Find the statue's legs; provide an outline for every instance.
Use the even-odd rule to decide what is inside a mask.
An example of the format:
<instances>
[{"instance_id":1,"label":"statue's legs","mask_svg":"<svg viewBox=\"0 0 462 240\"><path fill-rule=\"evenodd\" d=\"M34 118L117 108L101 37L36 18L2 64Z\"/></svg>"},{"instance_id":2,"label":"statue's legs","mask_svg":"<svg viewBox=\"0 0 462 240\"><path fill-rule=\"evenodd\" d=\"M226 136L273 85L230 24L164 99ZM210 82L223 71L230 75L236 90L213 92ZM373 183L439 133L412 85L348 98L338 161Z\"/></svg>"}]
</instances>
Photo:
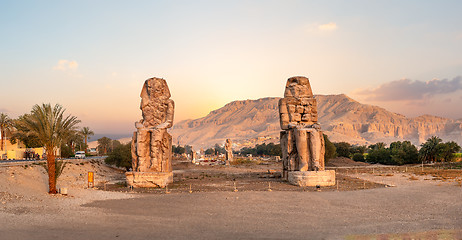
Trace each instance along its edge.
<instances>
[{"instance_id":1,"label":"statue's legs","mask_svg":"<svg viewBox=\"0 0 462 240\"><path fill-rule=\"evenodd\" d=\"M163 146L162 145L162 141L163 135L165 130L160 129L154 129L156 130L152 130L151 137L151 149L150 153L151 159L151 163L150 168L155 171L162 171L162 161L163 157L162 150Z\"/></svg>"},{"instance_id":2,"label":"statue's legs","mask_svg":"<svg viewBox=\"0 0 462 240\"><path fill-rule=\"evenodd\" d=\"M149 140L150 142L150 132L146 130L138 130L136 139L137 141L136 148L136 152L138 157L138 161L137 168L139 169L134 169L134 171L137 171L144 172L148 171L150 163L150 158L149 154L150 146Z\"/></svg>"},{"instance_id":3,"label":"statue's legs","mask_svg":"<svg viewBox=\"0 0 462 240\"><path fill-rule=\"evenodd\" d=\"M298 170L301 171L308 171L309 169L309 160L310 162L309 150L307 141L308 139L308 133L306 129L294 129L296 145L296 147L299 159L299 163Z\"/></svg>"},{"instance_id":4,"label":"statue's legs","mask_svg":"<svg viewBox=\"0 0 462 240\"><path fill-rule=\"evenodd\" d=\"M316 130L317 129L310 129L309 132L310 154L310 165L312 166L310 170L317 171L323 170L323 168L321 165L321 158L322 158L321 154L322 148L321 139L321 132Z\"/></svg>"}]
</instances>

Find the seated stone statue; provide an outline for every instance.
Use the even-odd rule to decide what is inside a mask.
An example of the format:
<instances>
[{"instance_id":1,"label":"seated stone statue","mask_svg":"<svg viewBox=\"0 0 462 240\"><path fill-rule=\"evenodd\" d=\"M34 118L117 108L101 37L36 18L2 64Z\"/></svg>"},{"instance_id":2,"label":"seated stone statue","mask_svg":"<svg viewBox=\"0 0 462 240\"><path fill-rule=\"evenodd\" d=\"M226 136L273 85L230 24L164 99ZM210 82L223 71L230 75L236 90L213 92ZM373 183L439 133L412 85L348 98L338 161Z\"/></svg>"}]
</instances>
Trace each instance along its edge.
<instances>
[{"instance_id":1,"label":"seated stone statue","mask_svg":"<svg viewBox=\"0 0 462 240\"><path fill-rule=\"evenodd\" d=\"M317 122L317 112L316 99L314 98L308 78L302 77L293 77L288 79L283 97L279 102L280 124L283 131L281 131L281 145L283 156L283 168L285 176L288 171L324 171L324 154L325 152L323 135Z\"/></svg>"},{"instance_id":2,"label":"seated stone statue","mask_svg":"<svg viewBox=\"0 0 462 240\"><path fill-rule=\"evenodd\" d=\"M142 112L143 119L134 124L137 130L134 134L132 142L132 166L134 172L171 172L171 168L172 136L168 134L166 129L172 127L174 114L174 102L170 99L170 92L165 80L158 78L152 78L145 81L141 93L141 101L140 108Z\"/></svg>"},{"instance_id":3,"label":"seated stone statue","mask_svg":"<svg viewBox=\"0 0 462 240\"><path fill-rule=\"evenodd\" d=\"M225 156L225 164L228 165L233 161L232 143L231 139L226 139L225 146L226 155Z\"/></svg>"}]
</instances>

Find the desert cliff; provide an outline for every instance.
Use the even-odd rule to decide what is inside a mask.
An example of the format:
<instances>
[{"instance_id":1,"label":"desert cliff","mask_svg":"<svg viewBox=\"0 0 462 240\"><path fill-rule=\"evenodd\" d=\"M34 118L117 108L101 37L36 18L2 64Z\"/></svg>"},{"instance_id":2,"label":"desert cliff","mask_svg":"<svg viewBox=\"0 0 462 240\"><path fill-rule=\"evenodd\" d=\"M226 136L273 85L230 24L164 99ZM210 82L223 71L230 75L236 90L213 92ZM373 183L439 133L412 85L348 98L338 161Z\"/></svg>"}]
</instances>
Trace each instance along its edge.
<instances>
[{"instance_id":1,"label":"desert cliff","mask_svg":"<svg viewBox=\"0 0 462 240\"><path fill-rule=\"evenodd\" d=\"M319 121L323 130L333 142L344 141L354 144L371 144L377 142L388 142L408 140L415 144L419 145L431 136L438 136L445 141L455 141L462 145L462 120L456 120L428 115L410 118L400 114L390 112L380 107L360 103L343 94L338 95L316 95L318 106ZM280 130L278 112L278 98L262 98L254 100L233 101L201 118L192 120L187 120L176 123L171 131L175 143L192 145L196 148L212 146L216 143L222 144L227 137L241 143L251 139L264 138L273 142L279 142L279 134Z\"/></svg>"}]
</instances>

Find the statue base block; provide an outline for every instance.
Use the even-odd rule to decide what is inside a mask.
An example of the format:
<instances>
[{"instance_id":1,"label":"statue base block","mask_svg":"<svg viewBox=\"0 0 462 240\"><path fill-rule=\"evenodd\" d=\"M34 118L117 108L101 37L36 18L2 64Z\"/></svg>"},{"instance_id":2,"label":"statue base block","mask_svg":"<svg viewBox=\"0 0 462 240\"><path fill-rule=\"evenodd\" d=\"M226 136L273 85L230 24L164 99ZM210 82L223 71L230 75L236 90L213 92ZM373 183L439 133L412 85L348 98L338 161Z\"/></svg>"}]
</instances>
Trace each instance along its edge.
<instances>
[{"instance_id":1,"label":"statue base block","mask_svg":"<svg viewBox=\"0 0 462 240\"><path fill-rule=\"evenodd\" d=\"M331 186L335 185L336 178L334 170L326 170L324 171L289 171L288 174L288 182L294 185L303 187L306 186Z\"/></svg>"},{"instance_id":2,"label":"statue base block","mask_svg":"<svg viewBox=\"0 0 462 240\"><path fill-rule=\"evenodd\" d=\"M126 172L125 175L126 175L127 183L130 186L137 188L154 188L158 187L163 188L167 186L167 184L172 183L173 181L173 173L171 172Z\"/></svg>"}]
</instances>

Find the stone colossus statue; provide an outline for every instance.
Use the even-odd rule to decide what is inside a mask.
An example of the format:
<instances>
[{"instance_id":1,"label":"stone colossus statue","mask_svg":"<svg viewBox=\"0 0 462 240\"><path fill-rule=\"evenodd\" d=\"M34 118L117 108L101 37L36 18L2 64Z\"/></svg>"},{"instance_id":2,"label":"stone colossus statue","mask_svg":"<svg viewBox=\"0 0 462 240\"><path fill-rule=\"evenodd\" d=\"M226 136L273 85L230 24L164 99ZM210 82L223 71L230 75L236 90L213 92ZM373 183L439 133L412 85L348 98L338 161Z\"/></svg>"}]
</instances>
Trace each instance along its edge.
<instances>
[{"instance_id":1,"label":"stone colossus statue","mask_svg":"<svg viewBox=\"0 0 462 240\"><path fill-rule=\"evenodd\" d=\"M165 80L160 78L149 78L144 84L140 95L141 99L140 109L142 110L142 119L134 124L137 130L134 134L132 142L132 156L133 160L132 165L134 172L171 172L172 137L166 130L173 126L174 110L174 101L170 99L170 92L167 84Z\"/></svg>"}]
</instances>

